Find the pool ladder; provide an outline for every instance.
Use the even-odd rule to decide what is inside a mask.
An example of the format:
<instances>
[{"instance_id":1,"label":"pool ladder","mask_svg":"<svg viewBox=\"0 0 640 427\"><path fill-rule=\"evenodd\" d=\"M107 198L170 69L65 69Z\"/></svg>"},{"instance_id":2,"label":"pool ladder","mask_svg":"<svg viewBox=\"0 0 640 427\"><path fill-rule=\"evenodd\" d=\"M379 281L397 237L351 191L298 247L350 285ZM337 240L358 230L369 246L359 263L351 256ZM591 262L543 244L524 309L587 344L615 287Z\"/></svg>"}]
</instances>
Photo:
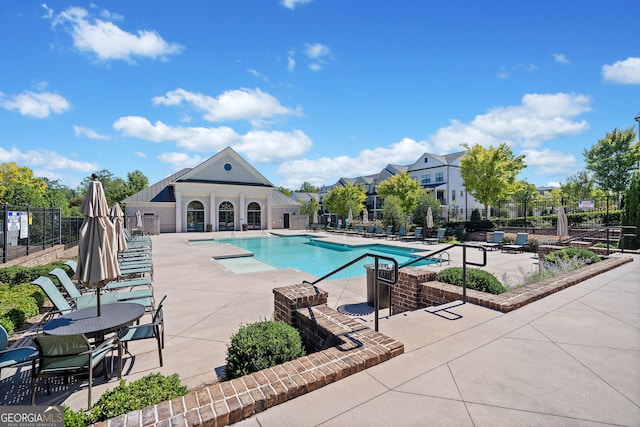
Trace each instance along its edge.
<instances>
[{"instance_id":1,"label":"pool ladder","mask_svg":"<svg viewBox=\"0 0 640 427\"><path fill-rule=\"evenodd\" d=\"M438 261L438 265L441 266L442 266L443 262L443 255L446 255L446 259L447 265L450 265L450 256L448 252L443 252L439 254L438 255L437 259Z\"/></svg>"}]
</instances>

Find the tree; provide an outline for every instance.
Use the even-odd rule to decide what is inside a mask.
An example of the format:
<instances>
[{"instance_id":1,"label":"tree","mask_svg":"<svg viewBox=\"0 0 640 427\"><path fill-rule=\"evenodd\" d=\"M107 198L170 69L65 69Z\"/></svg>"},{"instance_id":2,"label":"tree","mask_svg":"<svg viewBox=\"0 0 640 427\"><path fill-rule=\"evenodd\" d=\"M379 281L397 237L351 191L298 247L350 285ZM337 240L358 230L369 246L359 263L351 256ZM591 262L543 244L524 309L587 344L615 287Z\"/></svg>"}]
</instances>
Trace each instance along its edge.
<instances>
[{"instance_id":1,"label":"tree","mask_svg":"<svg viewBox=\"0 0 640 427\"><path fill-rule=\"evenodd\" d=\"M420 186L415 180L411 178L410 174L406 172L402 172L390 178L385 180L379 184L376 190L378 196L384 199L392 195L398 198L402 211L405 216L411 214L415 205L418 196L421 190Z\"/></svg>"},{"instance_id":2,"label":"tree","mask_svg":"<svg viewBox=\"0 0 640 427\"><path fill-rule=\"evenodd\" d=\"M434 227L439 227L441 220L441 203L427 191L424 190L419 193L413 212L413 220L415 224L426 224L426 220L428 209L431 206L434 223Z\"/></svg>"},{"instance_id":3,"label":"tree","mask_svg":"<svg viewBox=\"0 0 640 427\"><path fill-rule=\"evenodd\" d=\"M282 186L278 186L280 187L277 187L277 190L282 193L288 196L291 196L293 192L289 189Z\"/></svg>"},{"instance_id":4,"label":"tree","mask_svg":"<svg viewBox=\"0 0 640 427\"><path fill-rule=\"evenodd\" d=\"M635 137L635 132L633 128L625 130L614 129L612 132L608 133L588 150L584 149L584 156L587 169L593 172L595 181L603 190L615 192L619 203L621 193L628 188L632 177L632 173L637 167L638 162L640 162L640 143L633 144Z\"/></svg>"},{"instance_id":5,"label":"tree","mask_svg":"<svg viewBox=\"0 0 640 427\"><path fill-rule=\"evenodd\" d=\"M537 190L534 184L529 183L525 180L521 180L514 183L513 188L513 197L523 208L528 210L521 213L527 216L529 211L532 211L535 201L542 198L540 194Z\"/></svg>"},{"instance_id":6,"label":"tree","mask_svg":"<svg viewBox=\"0 0 640 427\"><path fill-rule=\"evenodd\" d=\"M319 208L319 204L317 200L316 199L312 197L309 201L305 202L301 202L300 213L300 214L304 215L308 215L309 219L309 223L312 223L314 213L318 212Z\"/></svg>"},{"instance_id":7,"label":"tree","mask_svg":"<svg viewBox=\"0 0 640 427\"><path fill-rule=\"evenodd\" d=\"M142 172L138 170L133 170L135 171L127 173L127 185L129 194L126 196L128 197L142 190L146 189L149 185L149 180Z\"/></svg>"},{"instance_id":8,"label":"tree","mask_svg":"<svg viewBox=\"0 0 640 427\"><path fill-rule=\"evenodd\" d=\"M567 201L576 202L580 200L587 200L592 199L595 182L592 176L586 171L579 171L574 175L567 178L565 184L561 184L562 197Z\"/></svg>"},{"instance_id":9,"label":"tree","mask_svg":"<svg viewBox=\"0 0 640 427\"><path fill-rule=\"evenodd\" d=\"M621 219L622 225L635 226L636 228L634 237L624 237L624 248L635 249L640 248L640 173L635 172L631 180L629 189L626 191L625 204ZM631 234L629 229L626 233Z\"/></svg>"},{"instance_id":10,"label":"tree","mask_svg":"<svg viewBox=\"0 0 640 427\"><path fill-rule=\"evenodd\" d=\"M43 179L34 177L33 172L30 168L18 166L15 162L0 164L0 202L16 206L25 206L29 205L36 206L44 206L44 195L47 184Z\"/></svg>"},{"instance_id":11,"label":"tree","mask_svg":"<svg viewBox=\"0 0 640 427\"><path fill-rule=\"evenodd\" d=\"M299 192L314 193L319 193L319 189L308 182L304 181L306 182L303 182L299 190L298 189Z\"/></svg>"},{"instance_id":12,"label":"tree","mask_svg":"<svg viewBox=\"0 0 640 427\"><path fill-rule=\"evenodd\" d=\"M344 186L336 186L328 191L323 201L328 212L339 215L343 218L347 218L349 210L351 210L354 217L359 216L364 207L364 203L366 199L366 193L363 185L354 185L348 184Z\"/></svg>"},{"instance_id":13,"label":"tree","mask_svg":"<svg viewBox=\"0 0 640 427\"><path fill-rule=\"evenodd\" d=\"M513 192L513 185L519 172L527 166L524 161L525 155L515 156L510 148L506 143L502 143L496 148L492 146L486 149L477 143L472 148L467 144L462 144L468 151L460 160L460 171L466 190L477 200L484 205L487 220L490 216L489 205L498 199L504 197Z\"/></svg>"},{"instance_id":14,"label":"tree","mask_svg":"<svg viewBox=\"0 0 640 427\"><path fill-rule=\"evenodd\" d=\"M75 195L74 191L67 187L61 184L56 180L48 180L47 178L43 178L47 185L44 196L45 205L43 206L50 208L61 208L62 217L69 217L82 216L79 212L77 206L73 207L70 203L70 201Z\"/></svg>"},{"instance_id":15,"label":"tree","mask_svg":"<svg viewBox=\"0 0 640 427\"><path fill-rule=\"evenodd\" d=\"M382 211L383 221L387 226L393 226L393 231L398 231L400 225L405 223L406 216L402 207L402 202L397 196L393 195L388 195L384 200L381 211Z\"/></svg>"}]
</instances>

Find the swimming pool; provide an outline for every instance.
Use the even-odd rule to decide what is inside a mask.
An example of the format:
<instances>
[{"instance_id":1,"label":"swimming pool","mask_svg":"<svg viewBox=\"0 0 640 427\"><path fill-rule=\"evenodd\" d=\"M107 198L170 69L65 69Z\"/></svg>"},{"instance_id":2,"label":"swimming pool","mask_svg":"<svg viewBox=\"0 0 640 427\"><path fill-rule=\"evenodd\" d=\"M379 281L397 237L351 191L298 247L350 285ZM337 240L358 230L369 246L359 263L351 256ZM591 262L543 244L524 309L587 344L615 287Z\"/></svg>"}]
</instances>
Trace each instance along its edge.
<instances>
[{"instance_id":1,"label":"swimming pool","mask_svg":"<svg viewBox=\"0 0 640 427\"><path fill-rule=\"evenodd\" d=\"M400 265L418 257L412 253L423 251L409 248L402 248L389 245L375 244L360 246L353 246L333 243L306 236L286 236L286 237L219 239L215 242L234 245L254 253L254 257L266 263L279 268L294 268L321 277L358 257L367 253L385 256L394 258ZM367 258L330 277L330 280L366 275L364 265L374 263L373 258ZM418 265L425 265L431 262L422 260Z\"/></svg>"}]
</instances>

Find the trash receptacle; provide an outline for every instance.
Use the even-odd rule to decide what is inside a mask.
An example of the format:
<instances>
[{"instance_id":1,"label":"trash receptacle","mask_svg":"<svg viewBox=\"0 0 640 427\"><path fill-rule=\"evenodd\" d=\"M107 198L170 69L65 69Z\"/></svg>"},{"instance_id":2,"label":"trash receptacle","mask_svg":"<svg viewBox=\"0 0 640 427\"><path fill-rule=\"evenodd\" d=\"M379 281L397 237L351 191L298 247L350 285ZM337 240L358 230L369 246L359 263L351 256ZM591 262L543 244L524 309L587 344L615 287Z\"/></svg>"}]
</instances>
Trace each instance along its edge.
<instances>
[{"instance_id":1,"label":"trash receptacle","mask_svg":"<svg viewBox=\"0 0 640 427\"><path fill-rule=\"evenodd\" d=\"M375 264L365 264L364 266L367 270L367 304L374 307L375 283ZM380 281L378 284L378 291L379 309L390 307L390 285ZM392 279L393 269L392 265L388 264L378 264L378 272L379 276L390 280Z\"/></svg>"},{"instance_id":2,"label":"trash receptacle","mask_svg":"<svg viewBox=\"0 0 640 427\"><path fill-rule=\"evenodd\" d=\"M206 231L208 232L212 232L212 224L206 224Z\"/></svg>"},{"instance_id":3,"label":"trash receptacle","mask_svg":"<svg viewBox=\"0 0 640 427\"><path fill-rule=\"evenodd\" d=\"M247 231L247 224L242 224L242 231Z\"/></svg>"}]
</instances>

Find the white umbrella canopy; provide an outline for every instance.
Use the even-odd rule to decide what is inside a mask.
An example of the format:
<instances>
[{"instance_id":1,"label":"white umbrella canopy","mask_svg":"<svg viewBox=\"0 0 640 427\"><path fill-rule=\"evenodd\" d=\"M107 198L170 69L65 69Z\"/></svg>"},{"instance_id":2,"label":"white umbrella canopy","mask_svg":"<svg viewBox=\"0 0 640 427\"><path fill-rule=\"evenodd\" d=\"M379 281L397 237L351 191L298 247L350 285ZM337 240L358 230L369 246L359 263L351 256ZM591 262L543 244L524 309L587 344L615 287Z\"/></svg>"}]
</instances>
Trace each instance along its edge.
<instances>
[{"instance_id":1,"label":"white umbrella canopy","mask_svg":"<svg viewBox=\"0 0 640 427\"><path fill-rule=\"evenodd\" d=\"M363 211L363 224L367 224L369 223L368 214L368 210L365 208Z\"/></svg>"},{"instance_id":2,"label":"white umbrella canopy","mask_svg":"<svg viewBox=\"0 0 640 427\"><path fill-rule=\"evenodd\" d=\"M79 208L81 213L85 216L80 232L77 270L74 277L86 287L97 289L98 316L100 314L100 288L110 281L117 279L120 273L117 257L115 227L109 218L109 210L103 188L95 176L94 180L90 182L86 196Z\"/></svg>"},{"instance_id":3,"label":"white umbrella canopy","mask_svg":"<svg viewBox=\"0 0 640 427\"><path fill-rule=\"evenodd\" d=\"M426 225L428 229L432 229L434 227L434 223L432 209L429 205L426 216Z\"/></svg>"},{"instance_id":4,"label":"white umbrella canopy","mask_svg":"<svg viewBox=\"0 0 640 427\"><path fill-rule=\"evenodd\" d=\"M561 237L569 235L568 223L568 219L565 213L564 206L559 206L557 214L557 235Z\"/></svg>"},{"instance_id":5,"label":"white umbrella canopy","mask_svg":"<svg viewBox=\"0 0 640 427\"><path fill-rule=\"evenodd\" d=\"M318 212L316 211L314 211L312 221L313 224L317 224L318 222Z\"/></svg>"},{"instance_id":6,"label":"white umbrella canopy","mask_svg":"<svg viewBox=\"0 0 640 427\"><path fill-rule=\"evenodd\" d=\"M124 213L122 210L120 205L117 202L112 205L110 212L110 216L115 227L116 237L116 245L118 253L126 251L127 247L126 240L124 233Z\"/></svg>"},{"instance_id":7,"label":"white umbrella canopy","mask_svg":"<svg viewBox=\"0 0 640 427\"><path fill-rule=\"evenodd\" d=\"M347 222L347 226L349 226L353 221L353 216L352 209L349 209L348 214Z\"/></svg>"},{"instance_id":8,"label":"white umbrella canopy","mask_svg":"<svg viewBox=\"0 0 640 427\"><path fill-rule=\"evenodd\" d=\"M142 229L143 225L142 220L142 215L139 209L136 212L136 228L141 229Z\"/></svg>"}]
</instances>

